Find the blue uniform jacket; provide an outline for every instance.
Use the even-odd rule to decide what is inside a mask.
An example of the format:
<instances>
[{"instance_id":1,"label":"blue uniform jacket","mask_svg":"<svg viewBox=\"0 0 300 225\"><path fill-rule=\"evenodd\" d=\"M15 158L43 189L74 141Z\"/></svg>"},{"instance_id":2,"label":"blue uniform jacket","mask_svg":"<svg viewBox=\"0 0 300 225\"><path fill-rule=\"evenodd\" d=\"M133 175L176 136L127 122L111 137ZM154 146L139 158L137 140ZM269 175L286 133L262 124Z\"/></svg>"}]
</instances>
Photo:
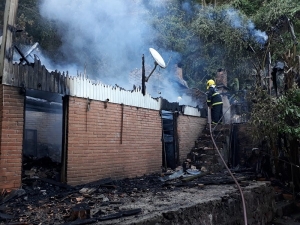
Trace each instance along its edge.
<instances>
[{"instance_id":1,"label":"blue uniform jacket","mask_svg":"<svg viewBox=\"0 0 300 225\"><path fill-rule=\"evenodd\" d=\"M207 95L207 104L209 107L212 106L224 103L222 102L222 98L215 87L209 87Z\"/></svg>"}]
</instances>

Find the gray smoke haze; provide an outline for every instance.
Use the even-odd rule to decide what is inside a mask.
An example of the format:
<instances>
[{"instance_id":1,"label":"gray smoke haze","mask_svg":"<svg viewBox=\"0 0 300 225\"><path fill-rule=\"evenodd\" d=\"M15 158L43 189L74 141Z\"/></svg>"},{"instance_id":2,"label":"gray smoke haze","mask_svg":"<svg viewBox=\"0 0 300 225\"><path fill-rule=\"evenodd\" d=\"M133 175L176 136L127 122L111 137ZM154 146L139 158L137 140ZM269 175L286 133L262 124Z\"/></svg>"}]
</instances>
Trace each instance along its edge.
<instances>
[{"instance_id":1,"label":"gray smoke haze","mask_svg":"<svg viewBox=\"0 0 300 225\"><path fill-rule=\"evenodd\" d=\"M132 90L133 84L141 87L141 78L142 56L145 55L146 73L146 77L154 67L154 60L149 51L150 47L155 48L162 56L167 64L170 58L172 58L171 64L178 62L180 57L178 53L157 49L153 41L156 35L155 30L150 26L151 16L148 10L143 5L141 0L83 0L43 0L40 6L40 13L47 19L52 21L56 24L61 35L63 44L60 50L68 59L70 65L65 65L65 68L49 63L53 69L58 69L62 71L68 71L70 75L76 75L75 70L83 72L85 67L89 78L106 84L115 85L115 84L128 90ZM157 69L160 75L158 79L153 75L146 84L146 90L153 97L157 97L161 96L172 102L178 102L180 99L183 105L183 100L178 97L183 94L178 93L177 87L173 86L175 73L174 68L168 69L169 65L166 69ZM154 0L147 3L153 6L162 6L166 1ZM130 82L132 71L136 71L136 81Z\"/></svg>"},{"instance_id":2,"label":"gray smoke haze","mask_svg":"<svg viewBox=\"0 0 300 225\"><path fill-rule=\"evenodd\" d=\"M140 3L135 1L109 0L103 0L99 1L91 0L75 0L71 1L67 0L52 0L50 1L44 0L40 6L41 14L56 23L62 36L63 44L61 50L70 60L74 60L81 71L86 66L90 78L114 84L115 78L120 76L127 77L130 70L141 65L141 55L148 53L149 41L153 32L151 28L143 18L148 18L147 12ZM91 70L91 68L97 68L97 70Z\"/></svg>"},{"instance_id":3,"label":"gray smoke haze","mask_svg":"<svg viewBox=\"0 0 300 225\"><path fill-rule=\"evenodd\" d=\"M54 65L49 62L52 68L62 71L69 71L69 75L77 75L76 71L83 72L86 70L89 78L106 84L115 85L115 84L128 90L132 90L132 85L141 86L141 77L142 55L145 54L146 72L147 76L154 66L154 61L149 52L150 47L155 48L162 56L167 64L171 56L172 58L167 68L158 70L159 76L152 76L147 84L147 91L153 97L157 97L161 96L172 102L176 102L180 100L180 103L195 106L186 95L184 98L179 91L178 85L174 84L174 77L176 72L174 69L174 64L180 62L180 54L157 48L154 41L157 36L156 32L152 27L150 23L152 18L151 14L143 4L143 0L50 0L41 0L40 12L45 18L54 22L58 28L58 31L62 37L62 45L60 51L65 56L67 63L62 66ZM267 37L265 33L255 29L254 24L250 21L243 21L236 10L232 9L226 11L228 21L237 29L247 27L248 35L254 37L260 43L266 41ZM185 1L181 6L188 16L192 16L202 7L192 7L189 1ZM150 0L146 3L152 7L161 6L168 3L168 1L158 0ZM136 77L133 83L129 75L136 72ZM159 7L161 11L168 8L166 7ZM188 99L188 103L183 100Z\"/></svg>"}]
</instances>

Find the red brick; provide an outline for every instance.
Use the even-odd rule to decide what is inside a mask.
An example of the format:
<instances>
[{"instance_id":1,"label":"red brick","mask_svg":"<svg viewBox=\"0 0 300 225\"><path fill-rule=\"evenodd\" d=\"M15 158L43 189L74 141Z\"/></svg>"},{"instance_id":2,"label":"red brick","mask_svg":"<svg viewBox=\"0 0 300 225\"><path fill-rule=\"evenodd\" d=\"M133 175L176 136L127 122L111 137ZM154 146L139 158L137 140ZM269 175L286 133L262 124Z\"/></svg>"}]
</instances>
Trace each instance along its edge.
<instances>
[{"instance_id":1,"label":"red brick","mask_svg":"<svg viewBox=\"0 0 300 225\"><path fill-rule=\"evenodd\" d=\"M22 150L23 134L24 102L24 96L19 94L19 88L2 85L0 85L0 119L1 117L0 126L0 137L1 141L0 148L1 155L0 160L0 181L0 189L9 188L19 188L21 184Z\"/></svg>"},{"instance_id":2,"label":"red brick","mask_svg":"<svg viewBox=\"0 0 300 225\"><path fill-rule=\"evenodd\" d=\"M72 185L87 182L106 177L116 177L120 178L124 177L135 176L142 175L147 172L150 173L159 171L161 166L161 153L162 149L161 144L161 121L157 111L145 109L138 109L135 107L124 106L123 123L122 144L120 144L121 140L121 122L122 116L121 112L122 108L117 104L107 103L107 107L105 110L103 102L99 101L93 101L90 110L86 115L86 99L74 98L70 98L69 111L72 112L69 116L68 159L68 183ZM145 167L145 162L137 159L145 152L150 152L148 161L149 166ZM149 126L154 123L153 130L149 132L145 127ZM134 162L135 165L132 171L123 168L131 167ZM138 157L131 158L134 153ZM82 112L82 114L76 114L76 112Z\"/></svg>"}]
</instances>

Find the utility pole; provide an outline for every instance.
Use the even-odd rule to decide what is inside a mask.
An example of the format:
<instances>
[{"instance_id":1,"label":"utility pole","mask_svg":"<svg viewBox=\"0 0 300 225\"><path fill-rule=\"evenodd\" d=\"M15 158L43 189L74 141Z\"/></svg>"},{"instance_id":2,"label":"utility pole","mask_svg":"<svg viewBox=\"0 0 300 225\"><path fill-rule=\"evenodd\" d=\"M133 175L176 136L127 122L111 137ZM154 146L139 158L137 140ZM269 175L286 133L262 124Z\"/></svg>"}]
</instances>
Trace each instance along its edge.
<instances>
[{"instance_id":1,"label":"utility pole","mask_svg":"<svg viewBox=\"0 0 300 225\"><path fill-rule=\"evenodd\" d=\"M16 16L17 12L18 4L18 0L6 0L4 16L3 34L0 52L0 75L1 83L7 83L10 73L10 66L8 66L12 63L13 57L13 36L16 30L15 25Z\"/></svg>"}]
</instances>

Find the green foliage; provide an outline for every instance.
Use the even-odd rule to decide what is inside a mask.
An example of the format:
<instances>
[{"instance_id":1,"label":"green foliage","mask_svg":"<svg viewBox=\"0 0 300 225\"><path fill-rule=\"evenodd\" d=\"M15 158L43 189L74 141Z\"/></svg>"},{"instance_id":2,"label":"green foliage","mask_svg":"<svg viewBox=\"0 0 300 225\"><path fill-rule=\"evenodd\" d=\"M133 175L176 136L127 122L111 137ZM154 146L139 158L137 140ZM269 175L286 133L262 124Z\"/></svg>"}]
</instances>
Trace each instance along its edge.
<instances>
[{"instance_id":1,"label":"green foliage","mask_svg":"<svg viewBox=\"0 0 300 225\"><path fill-rule=\"evenodd\" d=\"M299 43L300 39L300 6L297 0L292 0L283 1L279 0L273 0L264 3L257 11L255 15L254 14L252 18L256 25L262 29L266 30L269 36L269 41L270 43L269 50L272 54L274 60L282 59L282 55L288 51L296 42L291 34L291 28L289 25L288 20L289 20L294 31L296 38ZM299 50L299 46L296 46L298 52Z\"/></svg>"},{"instance_id":2,"label":"green foliage","mask_svg":"<svg viewBox=\"0 0 300 225\"><path fill-rule=\"evenodd\" d=\"M4 0L2 1L0 1L0 29L2 29L4 16L5 2Z\"/></svg>"},{"instance_id":3,"label":"green foliage","mask_svg":"<svg viewBox=\"0 0 300 225\"><path fill-rule=\"evenodd\" d=\"M270 1L264 1L264 4L263 4L258 8L256 13L253 17L253 19L258 26L267 29L272 26L273 26L276 21L282 16L284 15L288 17L293 21L294 20L298 20L297 15L300 11L300 6L298 1L294 0L274 0Z\"/></svg>"},{"instance_id":4,"label":"green foliage","mask_svg":"<svg viewBox=\"0 0 300 225\"><path fill-rule=\"evenodd\" d=\"M16 24L17 29L24 30L21 32L16 34L15 38L15 42L19 47L33 44L38 41L41 47L48 53L51 58L59 60L59 55L57 54L57 50L60 46L61 43L60 34L57 32L55 24L51 21L43 19L39 13L39 7L38 9L39 0L28 0L24 1L19 1L18 6ZM5 1L1 1L0 6L0 24L3 24L3 15L5 8Z\"/></svg>"},{"instance_id":5,"label":"green foliage","mask_svg":"<svg viewBox=\"0 0 300 225\"><path fill-rule=\"evenodd\" d=\"M265 55L266 50L271 51L273 59L273 61L280 59L283 54L295 44L292 39L287 26L278 22L282 15L286 15L293 22L296 36L299 42L300 32L300 6L297 0L250 0L172 0L161 6L151 6L147 0L143 2L151 9L149 20L157 31L153 41L160 47L168 50L180 53L184 73L184 77L188 82L189 86L201 89L205 88L205 80L213 76L218 68L223 68L227 69L229 82L234 78L239 78L242 87L245 79L249 77L254 67L263 67L265 60ZM20 44L31 45L35 42L39 43L52 59L59 60L64 56L56 55L61 44L61 36L57 31L55 22L46 20L39 15L38 4L40 0L28 0L26 1L19 1L17 27L24 30L22 33L18 33L16 41ZM244 25L253 20L257 28L263 31L267 31L270 42L268 49L264 46L257 44L253 38L249 38L246 26L236 28L230 21L226 12L233 9L237 9L236 13ZM3 20L3 16L5 1L0 2L0 21ZM249 43L257 53L255 54L247 50ZM183 4L190 3L190 10L184 9ZM274 33L274 28L278 23L279 27ZM205 8L200 4L205 3Z\"/></svg>"},{"instance_id":6,"label":"green foliage","mask_svg":"<svg viewBox=\"0 0 300 225\"><path fill-rule=\"evenodd\" d=\"M154 42L165 49L168 49L179 52L183 52L191 38L188 28L189 28L189 22L184 19L185 14L180 8L179 4L173 1L167 8L168 13L167 18L164 13L165 12L161 12L159 8L152 9L154 14L154 18L151 22L156 31L156 36Z\"/></svg>"},{"instance_id":7,"label":"green foliage","mask_svg":"<svg viewBox=\"0 0 300 225\"><path fill-rule=\"evenodd\" d=\"M251 0L253 1L245 0L233 0L231 3L233 7L237 9L242 11L242 12L248 16L251 16L256 14L257 12L261 7L265 1L266 0Z\"/></svg>"},{"instance_id":8,"label":"green foliage","mask_svg":"<svg viewBox=\"0 0 300 225\"><path fill-rule=\"evenodd\" d=\"M183 64L184 77L187 81L189 86L201 89L205 88L205 81L216 74L217 69L224 68L228 71L230 75L229 79L236 77L242 80L250 74L253 66L250 60L254 57L253 53L246 50L247 46L245 40L255 46L256 44L250 36L246 26L249 21L244 15L234 10L230 5L226 5L218 7L214 7L208 6L203 8L195 5L191 5L191 11L184 11L178 2L174 1L164 10L164 14L155 14L153 25L160 35L157 36L156 43L161 47L178 52L182 55L181 63ZM231 12L239 19L241 24L238 29L234 25L235 21L230 16ZM159 11L155 7L154 12Z\"/></svg>"},{"instance_id":9,"label":"green foliage","mask_svg":"<svg viewBox=\"0 0 300 225\"><path fill-rule=\"evenodd\" d=\"M27 0L25 1L19 1L18 10L17 21L16 23L18 28L24 31L16 35L16 42L20 45L31 45L37 42L45 49L50 57L59 61L60 55L57 54L57 49L60 47L61 41L60 35L57 31L56 26L54 22L43 19L39 12L39 0Z\"/></svg>"},{"instance_id":10,"label":"green foliage","mask_svg":"<svg viewBox=\"0 0 300 225\"><path fill-rule=\"evenodd\" d=\"M273 98L267 93L265 91L259 90L255 93L255 104L253 104L253 107L251 119L251 123L254 127L254 131L253 133L257 139L261 139L261 138L266 136L275 142L277 139L279 133L283 134L290 138L291 140L300 138L300 88L293 88L284 95L278 98Z\"/></svg>"},{"instance_id":11,"label":"green foliage","mask_svg":"<svg viewBox=\"0 0 300 225\"><path fill-rule=\"evenodd\" d=\"M249 59L250 55L246 50L245 44L243 40L247 33L246 29L242 26L237 29L237 28L232 25L233 21L228 16L228 12L232 10L229 6L215 8L209 7L205 8L198 13L197 17L192 24L192 30L202 43L199 47L202 54L199 60L204 60L207 62L205 70L208 74L215 73L219 67L226 68L229 72L238 76L238 74L243 73L246 69L244 62ZM241 23L246 22L246 18L239 14L238 15L241 20ZM238 65L243 65L242 72Z\"/></svg>"}]
</instances>

